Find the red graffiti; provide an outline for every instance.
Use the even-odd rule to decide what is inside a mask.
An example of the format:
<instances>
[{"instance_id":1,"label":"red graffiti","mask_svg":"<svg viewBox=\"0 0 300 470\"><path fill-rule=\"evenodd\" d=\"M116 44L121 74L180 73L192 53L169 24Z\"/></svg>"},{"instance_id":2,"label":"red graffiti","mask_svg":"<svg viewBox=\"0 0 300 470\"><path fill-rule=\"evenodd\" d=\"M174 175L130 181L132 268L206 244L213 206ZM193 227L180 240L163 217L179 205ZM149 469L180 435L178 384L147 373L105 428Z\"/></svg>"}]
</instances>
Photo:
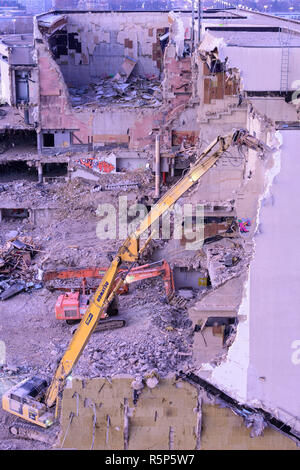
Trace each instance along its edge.
<instances>
[{"instance_id":1,"label":"red graffiti","mask_svg":"<svg viewBox=\"0 0 300 470\"><path fill-rule=\"evenodd\" d=\"M90 169L93 169L93 159L91 158L89 159L81 159L79 160L80 164L85 166L86 167Z\"/></svg>"},{"instance_id":2,"label":"red graffiti","mask_svg":"<svg viewBox=\"0 0 300 470\"><path fill-rule=\"evenodd\" d=\"M109 173L113 171L115 167L111 164L105 161L102 161L98 163L98 167L100 171L100 172Z\"/></svg>"},{"instance_id":3,"label":"red graffiti","mask_svg":"<svg viewBox=\"0 0 300 470\"><path fill-rule=\"evenodd\" d=\"M89 169L94 170L98 172L108 173L112 172L115 168L112 164L105 161L100 161L93 157L89 157L91 158L77 160L77 163L79 163Z\"/></svg>"}]
</instances>

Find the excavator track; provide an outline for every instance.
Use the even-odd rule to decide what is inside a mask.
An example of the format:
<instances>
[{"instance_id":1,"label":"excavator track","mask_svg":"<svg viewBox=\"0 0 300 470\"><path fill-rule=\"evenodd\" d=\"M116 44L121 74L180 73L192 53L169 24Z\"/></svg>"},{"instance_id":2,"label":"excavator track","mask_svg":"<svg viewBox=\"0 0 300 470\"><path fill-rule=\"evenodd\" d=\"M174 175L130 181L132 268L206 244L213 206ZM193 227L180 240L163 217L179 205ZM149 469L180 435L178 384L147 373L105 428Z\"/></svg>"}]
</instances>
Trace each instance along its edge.
<instances>
[{"instance_id":1,"label":"excavator track","mask_svg":"<svg viewBox=\"0 0 300 470\"><path fill-rule=\"evenodd\" d=\"M58 425L53 425L49 428L45 429L33 424L27 424L17 420L14 424L9 427L9 433L13 435L15 438L29 440L33 440L48 444L51 446L53 445L57 437L58 431Z\"/></svg>"},{"instance_id":2,"label":"excavator track","mask_svg":"<svg viewBox=\"0 0 300 470\"><path fill-rule=\"evenodd\" d=\"M97 332L120 328L124 327L126 323L124 319L106 319L104 320L100 320L97 326L93 332Z\"/></svg>"},{"instance_id":3,"label":"excavator track","mask_svg":"<svg viewBox=\"0 0 300 470\"><path fill-rule=\"evenodd\" d=\"M108 319L100 320L97 326L93 332L93 333L98 332L104 331L121 328L125 326L126 322L124 319L112 319ZM78 327L74 327L76 328L73 328L72 333L73 334L76 332Z\"/></svg>"}]
</instances>

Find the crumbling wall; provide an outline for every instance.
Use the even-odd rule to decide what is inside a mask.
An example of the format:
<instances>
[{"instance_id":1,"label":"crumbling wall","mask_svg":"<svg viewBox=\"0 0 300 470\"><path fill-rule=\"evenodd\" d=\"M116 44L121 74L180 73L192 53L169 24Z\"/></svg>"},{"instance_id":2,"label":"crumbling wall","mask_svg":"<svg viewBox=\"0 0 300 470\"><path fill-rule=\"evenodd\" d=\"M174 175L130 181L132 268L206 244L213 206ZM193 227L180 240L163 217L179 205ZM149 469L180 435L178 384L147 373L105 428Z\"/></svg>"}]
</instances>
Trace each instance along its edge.
<instances>
[{"instance_id":1,"label":"crumbling wall","mask_svg":"<svg viewBox=\"0 0 300 470\"><path fill-rule=\"evenodd\" d=\"M73 130L75 135L81 143L87 144L89 135L88 119L81 121L74 113L69 103L68 95L68 91L59 67L51 56L47 41L38 30L37 25L35 25L35 42L36 46L37 62L39 70L39 86L40 92L39 115L39 130L45 129L46 130Z\"/></svg>"},{"instance_id":2,"label":"crumbling wall","mask_svg":"<svg viewBox=\"0 0 300 470\"><path fill-rule=\"evenodd\" d=\"M68 19L68 35L71 34L74 59L78 69L75 74L72 68L70 74L75 77L79 74L82 80L89 82L91 78L93 56L99 44L110 44L111 36L117 36L125 48L120 55L122 61L131 48L138 62L135 72L143 76L151 76L159 74L163 65L163 50L158 36L171 27L172 44L166 47L164 63L165 80L164 85L164 102L162 106L146 107L139 109L130 106L119 109L113 106L102 108L98 106L91 107L79 107L75 109L70 106L69 93L64 78L68 80L65 67L69 67L69 63L64 65L64 53L54 60L50 51L53 46L53 38L48 39L42 35L36 21L35 28L36 45L40 75L40 120L40 130L65 130L74 135L72 143L74 147L89 143L95 148L106 148L119 147L137 151L152 147L154 143L153 132L158 130L163 134L162 145L169 149L172 145L172 124L186 108L191 95L191 57L177 57L176 40L174 43L174 24L170 25L168 15L164 13L155 13L150 26L148 15L141 13L136 14L127 12L125 16L118 13L99 13L99 15L79 14L69 14ZM184 128L184 132L196 138L195 121L191 115L188 123ZM98 51L97 64L102 64L103 51ZM148 70L146 64L150 61L157 70ZM114 57L113 53L108 53L111 61ZM67 138L65 147L69 147ZM101 75L99 70L94 74ZM111 32L112 25L116 28ZM120 64L114 70L115 74ZM62 50L63 45L58 50Z\"/></svg>"},{"instance_id":3,"label":"crumbling wall","mask_svg":"<svg viewBox=\"0 0 300 470\"><path fill-rule=\"evenodd\" d=\"M136 73L146 77L154 75L158 77L161 71L163 54L159 37L166 33L168 26L168 16L166 12L152 12L151 21L148 13L121 12L109 12L87 13L68 13L67 31L58 32L51 42L60 46L56 48L56 59L68 84L78 85L87 84L97 77L105 77L116 74L120 68L126 56L137 60Z\"/></svg>"},{"instance_id":4,"label":"crumbling wall","mask_svg":"<svg viewBox=\"0 0 300 470\"><path fill-rule=\"evenodd\" d=\"M36 45L40 75L40 129L51 130L68 130L73 132L74 138L72 144L74 146L93 142L95 147L109 147L118 145L121 147L136 150L144 149L146 145L151 145L153 141L151 134L154 122L160 122L153 108L139 110L130 107L120 110L110 107L93 109L91 113L90 108L82 108L76 111L69 105L69 93L60 67L51 55L47 39L43 37L36 24L35 32L36 38ZM75 15L73 21L79 21L77 28L83 28L82 33L87 33L89 29L88 15ZM85 30L80 22L85 17ZM144 16L139 20L141 25L146 20ZM87 71L81 70L82 75L88 75ZM109 25L108 17L103 24ZM91 37L87 34L87 41ZM145 31L145 27L139 27Z\"/></svg>"},{"instance_id":5,"label":"crumbling wall","mask_svg":"<svg viewBox=\"0 0 300 470\"><path fill-rule=\"evenodd\" d=\"M254 152L250 150L245 175L245 184L237 203L237 211L240 216L247 217L252 221L248 231L245 235L245 248L253 256L244 284L242 301L238 310L239 322L236 339L230 348L226 360L212 371L210 380L242 402L251 403L269 410L299 433L297 389L295 368L292 358L295 337L294 332L299 329L291 302L295 297L293 286L294 267L292 263L286 263L287 246L284 242L288 231L285 223L282 227L282 214L286 221L293 219L293 212L291 204L293 197L289 190L293 185L293 176L295 169L293 162L292 141L288 140L291 134L287 134L287 147L284 163L280 157L280 150L260 160ZM271 131L270 125L263 117L257 114L250 116L249 125L250 131L266 141L271 146L280 147L280 141ZM282 283L282 266L286 282ZM287 215L288 208L291 208L290 219ZM282 330L282 318L286 327ZM295 251L290 259L295 259ZM286 380L282 374L287 374Z\"/></svg>"},{"instance_id":6,"label":"crumbling wall","mask_svg":"<svg viewBox=\"0 0 300 470\"><path fill-rule=\"evenodd\" d=\"M211 370L211 366L206 363L213 363L217 355L226 353L226 348L222 352L224 331L221 331L221 337L214 334L211 327L204 327L208 318L236 318L241 301L243 292L243 279L239 277L230 280L222 285L216 290L212 290L202 299L194 303L188 310L189 318L192 320L194 329L193 354L198 374L205 375L207 370Z\"/></svg>"}]
</instances>

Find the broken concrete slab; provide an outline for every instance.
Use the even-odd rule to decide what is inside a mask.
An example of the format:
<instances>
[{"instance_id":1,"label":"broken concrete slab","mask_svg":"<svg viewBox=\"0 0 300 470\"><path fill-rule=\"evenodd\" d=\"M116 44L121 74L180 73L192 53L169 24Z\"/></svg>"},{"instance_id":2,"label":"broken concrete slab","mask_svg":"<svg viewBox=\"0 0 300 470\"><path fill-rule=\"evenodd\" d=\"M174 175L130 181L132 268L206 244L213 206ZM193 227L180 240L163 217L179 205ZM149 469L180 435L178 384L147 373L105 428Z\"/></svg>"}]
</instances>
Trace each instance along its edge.
<instances>
[{"instance_id":1,"label":"broken concrete slab","mask_svg":"<svg viewBox=\"0 0 300 470\"><path fill-rule=\"evenodd\" d=\"M4 301L24 291L26 287L26 285L24 284L15 284L0 294L0 300Z\"/></svg>"},{"instance_id":2,"label":"broken concrete slab","mask_svg":"<svg viewBox=\"0 0 300 470\"><path fill-rule=\"evenodd\" d=\"M131 57L127 56L124 61L119 71L115 76L113 80L118 81L118 80L122 80L127 81L137 64L137 60Z\"/></svg>"}]
</instances>

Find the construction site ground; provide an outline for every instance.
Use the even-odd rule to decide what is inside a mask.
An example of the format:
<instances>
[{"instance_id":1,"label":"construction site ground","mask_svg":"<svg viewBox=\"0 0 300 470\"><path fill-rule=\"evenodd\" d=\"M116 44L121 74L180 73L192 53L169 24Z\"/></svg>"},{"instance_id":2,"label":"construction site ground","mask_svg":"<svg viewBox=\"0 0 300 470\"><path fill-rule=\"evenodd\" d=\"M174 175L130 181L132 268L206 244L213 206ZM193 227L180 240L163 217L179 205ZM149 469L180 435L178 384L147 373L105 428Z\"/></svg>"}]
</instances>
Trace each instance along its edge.
<instances>
[{"instance_id":1,"label":"construction site ground","mask_svg":"<svg viewBox=\"0 0 300 470\"><path fill-rule=\"evenodd\" d=\"M186 310L167 305L163 281L159 278L139 282L130 286L129 293L119 297L119 317L126 319L126 326L121 329L94 333L73 371L73 376L86 377L108 377L126 372L136 378L155 371L161 376L181 370L188 370L192 365L192 354L191 350L193 333ZM71 340L73 327L55 319L54 306L60 291L51 292L45 287L22 293L0 303L0 337L6 347L6 364L0 367L0 385L2 393L12 385L32 375L37 375L52 378L58 362ZM63 188L58 198L63 199L61 218L44 225L34 225L28 221L12 220L3 221L0 226L0 240L2 245L12 236L29 236L42 248L31 262L37 273L39 267L46 269L89 266L109 266L108 252L113 252L118 247L113 245L111 240L101 241L96 236L96 219L94 210L87 211L83 207L87 199L91 200L92 196L78 198L74 212L74 199L69 191L69 205L62 194L67 194L68 188ZM48 448L46 443L12 438L7 429L16 419L0 410L0 449ZM73 284L80 286L78 278Z\"/></svg>"}]
</instances>

